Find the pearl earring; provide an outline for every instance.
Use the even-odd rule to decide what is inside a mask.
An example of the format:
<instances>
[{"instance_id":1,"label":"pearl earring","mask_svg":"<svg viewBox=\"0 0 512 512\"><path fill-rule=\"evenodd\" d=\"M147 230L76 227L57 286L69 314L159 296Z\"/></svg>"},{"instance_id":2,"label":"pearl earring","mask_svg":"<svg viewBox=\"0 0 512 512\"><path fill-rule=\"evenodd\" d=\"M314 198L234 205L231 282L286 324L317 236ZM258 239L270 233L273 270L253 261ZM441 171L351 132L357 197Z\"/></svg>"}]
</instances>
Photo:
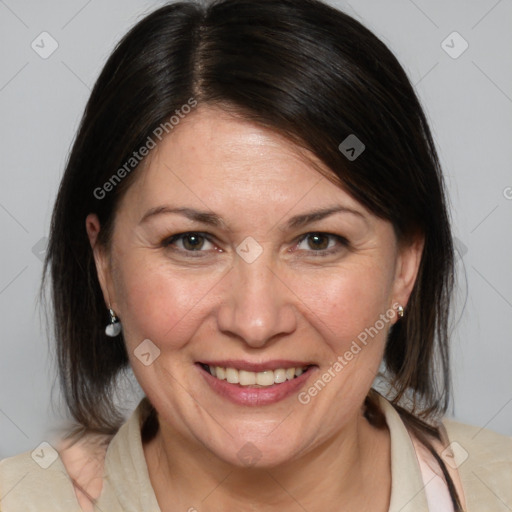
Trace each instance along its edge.
<instances>
[{"instance_id":1,"label":"pearl earring","mask_svg":"<svg viewBox=\"0 0 512 512\"><path fill-rule=\"evenodd\" d=\"M399 319L403 318L404 316L404 309L402 305L398 305L397 308L397 315Z\"/></svg>"},{"instance_id":2,"label":"pearl earring","mask_svg":"<svg viewBox=\"0 0 512 512\"><path fill-rule=\"evenodd\" d=\"M110 337L115 337L119 335L121 331L121 324L115 314L113 310L109 308L110 319L110 323L106 326L105 331L106 335Z\"/></svg>"}]
</instances>

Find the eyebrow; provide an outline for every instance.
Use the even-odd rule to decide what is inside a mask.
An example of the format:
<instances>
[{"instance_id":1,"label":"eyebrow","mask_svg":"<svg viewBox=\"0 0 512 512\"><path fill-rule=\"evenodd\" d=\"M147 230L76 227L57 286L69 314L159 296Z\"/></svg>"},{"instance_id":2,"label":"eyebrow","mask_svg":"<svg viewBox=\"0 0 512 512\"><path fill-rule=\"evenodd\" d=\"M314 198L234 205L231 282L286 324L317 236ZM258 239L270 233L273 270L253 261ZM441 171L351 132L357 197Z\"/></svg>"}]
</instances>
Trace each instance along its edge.
<instances>
[{"instance_id":1,"label":"eyebrow","mask_svg":"<svg viewBox=\"0 0 512 512\"><path fill-rule=\"evenodd\" d=\"M227 228L227 226L221 217L213 213L208 212L186 207L177 208L173 208L166 206L161 206L152 208L145 213L141 219L140 224L145 222L152 217L164 214L176 214L181 215L193 221L217 227L222 227Z\"/></svg>"},{"instance_id":2,"label":"eyebrow","mask_svg":"<svg viewBox=\"0 0 512 512\"><path fill-rule=\"evenodd\" d=\"M167 206L161 206L149 209L141 219L140 224L144 223L150 218L160 215L167 214L176 214L181 215L193 221L209 225L215 227L219 227L231 231L224 220L218 214L186 207L174 208ZM347 213L357 216L366 221L366 216L359 211L345 206L338 205L330 207L313 210L309 212L295 216L289 219L285 225L284 229L295 229L317 221L321 220L337 213Z\"/></svg>"},{"instance_id":3,"label":"eyebrow","mask_svg":"<svg viewBox=\"0 0 512 512\"><path fill-rule=\"evenodd\" d=\"M337 213L348 213L359 217L364 220L367 218L359 211L342 205L314 210L301 215L297 215L289 219L286 225L287 229L292 229L305 226L306 225L323 219Z\"/></svg>"}]
</instances>

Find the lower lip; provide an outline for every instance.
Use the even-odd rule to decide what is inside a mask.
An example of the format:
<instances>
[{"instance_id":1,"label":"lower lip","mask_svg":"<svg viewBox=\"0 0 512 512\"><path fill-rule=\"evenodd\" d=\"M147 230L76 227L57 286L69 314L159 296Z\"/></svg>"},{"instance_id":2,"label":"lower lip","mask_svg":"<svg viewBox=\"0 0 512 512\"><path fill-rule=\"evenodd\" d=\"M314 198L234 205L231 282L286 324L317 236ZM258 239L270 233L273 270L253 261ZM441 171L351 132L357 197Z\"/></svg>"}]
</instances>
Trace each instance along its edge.
<instances>
[{"instance_id":1,"label":"lower lip","mask_svg":"<svg viewBox=\"0 0 512 512\"><path fill-rule=\"evenodd\" d=\"M295 378L282 383L264 387L241 386L237 384L231 384L225 380L221 380L214 377L205 369L201 365L197 364L198 369L209 386L218 394L226 398L237 405L258 406L273 404L285 399L291 395L296 393L305 383L313 372L316 367L310 367L306 372Z\"/></svg>"}]
</instances>

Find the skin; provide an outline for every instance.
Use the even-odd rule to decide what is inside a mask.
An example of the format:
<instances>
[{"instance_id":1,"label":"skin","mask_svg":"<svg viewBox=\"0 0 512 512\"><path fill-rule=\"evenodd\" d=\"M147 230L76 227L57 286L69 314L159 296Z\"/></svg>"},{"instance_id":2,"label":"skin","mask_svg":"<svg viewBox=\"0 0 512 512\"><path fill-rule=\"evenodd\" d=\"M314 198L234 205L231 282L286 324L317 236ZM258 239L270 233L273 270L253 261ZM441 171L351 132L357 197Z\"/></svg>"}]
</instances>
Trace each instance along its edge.
<instances>
[{"instance_id":1,"label":"skin","mask_svg":"<svg viewBox=\"0 0 512 512\"><path fill-rule=\"evenodd\" d=\"M283 510L336 510L342 502L345 510L388 511L391 484L389 431L376 429L363 417L363 403L381 363L387 333L397 315L306 405L299 403L296 393L277 403L261 406L238 406L217 395L202 378L195 362L211 359L242 359L256 362L288 358L317 364L302 392L330 367L337 357L344 354L358 335L398 303L406 305L415 280L423 244L420 238L406 246L398 243L391 224L375 216L316 170L317 160L276 133L212 107L201 106L184 120L154 149L120 203L109 249L95 243L101 226L93 213L85 221L105 299L120 317L135 376L159 413L159 433L144 449L151 481L162 510ZM192 208L217 214L224 222L214 227L169 212L142 218L151 210L163 206ZM352 209L294 229L285 226L291 217L331 205ZM142 365L133 352L144 339L150 339L162 352L151 365ZM235 252L238 245L249 235L263 248L258 258L249 264ZM237 455L248 441L258 448L259 460L249 468ZM173 235L188 232L208 233L209 240L199 238L198 252L187 238L164 244ZM314 240L308 233L329 233L348 239L348 246L329 236ZM335 251L318 257L320 249Z\"/></svg>"}]
</instances>

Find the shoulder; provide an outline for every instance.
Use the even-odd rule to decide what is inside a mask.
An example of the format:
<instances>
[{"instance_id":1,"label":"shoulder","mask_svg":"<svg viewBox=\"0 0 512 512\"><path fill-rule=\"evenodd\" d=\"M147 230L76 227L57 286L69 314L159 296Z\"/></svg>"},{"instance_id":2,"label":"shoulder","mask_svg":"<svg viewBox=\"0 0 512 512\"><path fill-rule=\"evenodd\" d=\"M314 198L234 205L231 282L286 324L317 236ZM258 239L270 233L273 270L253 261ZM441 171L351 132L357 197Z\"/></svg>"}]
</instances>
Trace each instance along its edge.
<instances>
[{"instance_id":1,"label":"shoulder","mask_svg":"<svg viewBox=\"0 0 512 512\"><path fill-rule=\"evenodd\" d=\"M446 429L450 442L462 453L458 454L467 460L472 459L472 463L476 465L481 464L498 463L512 466L512 438L495 432L489 429L470 425L450 420L444 420L443 423Z\"/></svg>"},{"instance_id":2,"label":"shoulder","mask_svg":"<svg viewBox=\"0 0 512 512\"><path fill-rule=\"evenodd\" d=\"M93 510L93 503L99 497L102 488L104 459L110 436L86 435L76 442L60 442L55 448L48 443L43 443L32 452L26 452L0 461L0 492L2 512L13 512L29 510L40 510L41 504L46 503L56 504L53 510L70 512L86 510Z\"/></svg>"},{"instance_id":3,"label":"shoulder","mask_svg":"<svg viewBox=\"0 0 512 512\"><path fill-rule=\"evenodd\" d=\"M473 504L473 510L485 506L494 506L493 510L509 510L512 505L512 438L497 433L489 429L473 426L450 420L444 420L443 424L446 430L449 444L445 448L442 454L444 461L459 472L467 499L469 504Z\"/></svg>"},{"instance_id":4,"label":"shoulder","mask_svg":"<svg viewBox=\"0 0 512 512\"><path fill-rule=\"evenodd\" d=\"M80 512L73 489L73 485L57 452L49 443L43 443L32 452L28 451L15 456L0 460L0 488L1 508L2 512L24 512L28 510L41 510L41 505L50 503L55 504L53 511Z\"/></svg>"}]
</instances>

